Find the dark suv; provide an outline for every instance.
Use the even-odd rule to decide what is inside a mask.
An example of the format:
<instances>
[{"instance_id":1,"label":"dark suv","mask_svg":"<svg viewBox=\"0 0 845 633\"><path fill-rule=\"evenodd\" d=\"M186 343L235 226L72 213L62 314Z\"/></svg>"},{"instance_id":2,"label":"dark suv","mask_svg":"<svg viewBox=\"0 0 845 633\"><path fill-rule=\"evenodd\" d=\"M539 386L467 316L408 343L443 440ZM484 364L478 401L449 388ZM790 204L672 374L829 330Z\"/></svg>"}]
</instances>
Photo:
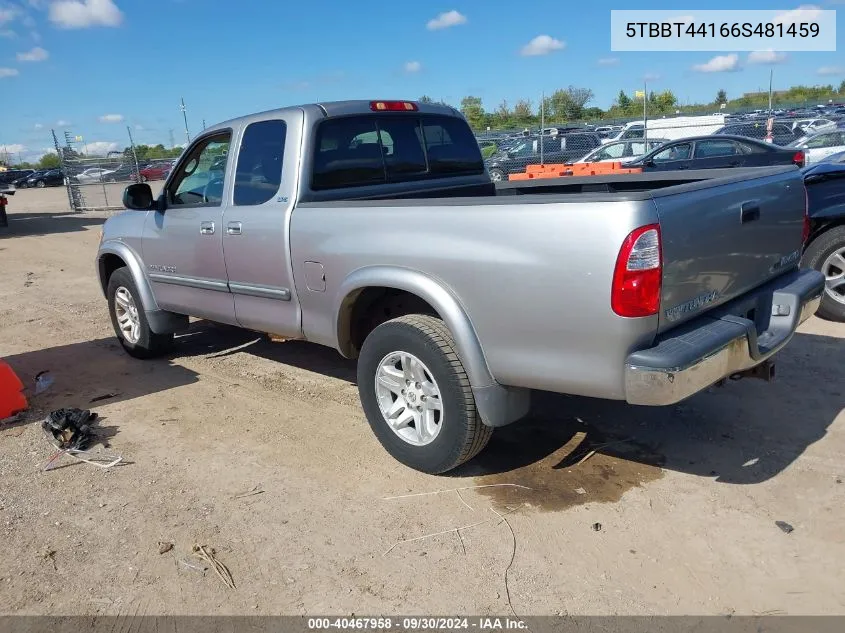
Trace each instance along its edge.
<instances>
[{"instance_id":1,"label":"dark suv","mask_svg":"<svg viewBox=\"0 0 845 633\"><path fill-rule=\"evenodd\" d=\"M572 133L553 136L533 137L526 137L507 151L495 154L486 160L486 166L491 179L495 182L507 180L509 174L525 172L527 165L541 164L541 157L543 164L557 164L570 163L583 157L588 153L601 145L600 136L594 133ZM542 141L542 158L539 145Z\"/></svg>"},{"instance_id":2,"label":"dark suv","mask_svg":"<svg viewBox=\"0 0 845 633\"><path fill-rule=\"evenodd\" d=\"M717 135L731 135L744 137L759 140L765 140L767 136L767 124L765 120L760 121L726 125L713 133ZM799 129L793 131L792 127L788 124L774 122L772 129L772 143L784 146L796 141L804 133Z\"/></svg>"},{"instance_id":3,"label":"dark suv","mask_svg":"<svg viewBox=\"0 0 845 633\"><path fill-rule=\"evenodd\" d=\"M32 187L43 188L47 186L60 186L64 184L65 178L63 172L59 169L52 169L45 171L36 173L32 175L27 179L26 184L27 187Z\"/></svg>"},{"instance_id":4,"label":"dark suv","mask_svg":"<svg viewBox=\"0 0 845 633\"><path fill-rule=\"evenodd\" d=\"M11 169L4 171L0 171L0 185L10 185L22 178L30 176L34 171L31 169Z\"/></svg>"}]
</instances>

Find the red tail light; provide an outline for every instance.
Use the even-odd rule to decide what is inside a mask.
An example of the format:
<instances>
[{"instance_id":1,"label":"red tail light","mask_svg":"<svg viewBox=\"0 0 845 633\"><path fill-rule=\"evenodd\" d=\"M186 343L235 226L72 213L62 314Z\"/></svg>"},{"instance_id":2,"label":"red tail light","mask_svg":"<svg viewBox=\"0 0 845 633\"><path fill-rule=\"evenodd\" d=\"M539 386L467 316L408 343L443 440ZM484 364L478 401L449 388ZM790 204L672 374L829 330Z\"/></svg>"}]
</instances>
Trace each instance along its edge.
<instances>
[{"instance_id":1,"label":"red tail light","mask_svg":"<svg viewBox=\"0 0 845 633\"><path fill-rule=\"evenodd\" d=\"M809 203L808 192L805 186L805 204L803 220L802 243L805 247L809 241L811 230L811 224L809 212Z\"/></svg>"},{"instance_id":2,"label":"red tail light","mask_svg":"<svg viewBox=\"0 0 845 633\"><path fill-rule=\"evenodd\" d=\"M632 231L624 240L618 256L614 272L611 294L611 307L617 315L625 317L642 317L656 314L659 309L662 278L662 258L660 228L658 224L651 224Z\"/></svg>"},{"instance_id":3,"label":"red tail light","mask_svg":"<svg viewBox=\"0 0 845 633\"><path fill-rule=\"evenodd\" d=\"M415 111L418 109L416 104L412 102L400 101L374 101L370 103L370 109L373 111Z\"/></svg>"},{"instance_id":4,"label":"red tail light","mask_svg":"<svg viewBox=\"0 0 845 633\"><path fill-rule=\"evenodd\" d=\"M805 161L805 155L803 150L798 150L793 157L793 163L799 167L804 167Z\"/></svg>"}]
</instances>

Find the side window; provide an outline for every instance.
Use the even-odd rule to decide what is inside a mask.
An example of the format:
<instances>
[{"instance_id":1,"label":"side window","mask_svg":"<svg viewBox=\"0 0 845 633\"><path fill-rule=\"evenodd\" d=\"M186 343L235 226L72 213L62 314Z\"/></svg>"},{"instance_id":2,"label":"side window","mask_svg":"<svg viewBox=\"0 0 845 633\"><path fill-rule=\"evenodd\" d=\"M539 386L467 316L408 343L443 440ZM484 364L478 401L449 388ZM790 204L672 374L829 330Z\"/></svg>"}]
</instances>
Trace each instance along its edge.
<instances>
[{"instance_id":1,"label":"side window","mask_svg":"<svg viewBox=\"0 0 845 633\"><path fill-rule=\"evenodd\" d=\"M619 143L621 144L615 144L609 147L603 148L596 157L596 159L601 160L614 159L621 158L623 155L625 147L625 144Z\"/></svg>"},{"instance_id":2,"label":"side window","mask_svg":"<svg viewBox=\"0 0 845 633\"><path fill-rule=\"evenodd\" d=\"M690 158L691 150L691 146L688 142L683 144L674 145L665 149L662 151L655 154L652 160L655 162L665 162L679 160L685 160Z\"/></svg>"},{"instance_id":3,"label":"side window","mask_svg":"<svg viewBox=\"0 0 845 633\"><path fill-rule=\"evenodd\" d=\"M465 174L484 174L484 164L480 151L469 126L463 120L452 117L432 117L423 119L423 133L430 171L433 175L442 176Z\"/></svg>"},{"instance_id":4,"label":"side window","mask_svg":"<svg viewBox=\"0 0 845 633\"><path fill-rule=\"evenodd\" d=\"M839 139L839 134L821 134L809 140L806 144L806 148L824 148L834 146Z\"/></svg>"},{"instance_id":5,"label":"side window","mask_svg":"<svg viewBox=\"0 0 845 633\"><path fill-rule=\"evenodd\" d=\"M237 160L233 200L235 205L260 205L272 199L281 185L286 133L286 123L280 120L269 120L250 124L245 128Z\"/></svg>"},{"instance_id":6,"label":"side window","mask_svg":"<svg viewBox=\"0 0 845 633\"><path fill-rule=\"evenodd\" d=\"M168 204L172 206L194 205L219 206L222 201L225 174L226 160L232 135L227 132L202 139L191 150L179 167L175 176L168 187Z\"/></svg>"},{"instance_id":7,"label":"side window","mask_svg":"<svg viewBox=\"0 0 845 633\"><path fill-rule=\"evenodd\" d=\"M696 144L694 158L705 158L727 156L734 155L737 153L735 144L730 141L712 141L701 141Z\"/></svg>"},{"instance_id":8,"label":"side window","mask_svg":"<svg viewBox=\"0 0 845 633\"><path fill-rule=\"evenodd\" d=\"M317 132L316 145L318 149L314 161L312 187L316 190L348 187L382 183L386 181L382 151L379 143L375 117L352 117L326 120L320 124Z\"/></svg>"}]
</instances>

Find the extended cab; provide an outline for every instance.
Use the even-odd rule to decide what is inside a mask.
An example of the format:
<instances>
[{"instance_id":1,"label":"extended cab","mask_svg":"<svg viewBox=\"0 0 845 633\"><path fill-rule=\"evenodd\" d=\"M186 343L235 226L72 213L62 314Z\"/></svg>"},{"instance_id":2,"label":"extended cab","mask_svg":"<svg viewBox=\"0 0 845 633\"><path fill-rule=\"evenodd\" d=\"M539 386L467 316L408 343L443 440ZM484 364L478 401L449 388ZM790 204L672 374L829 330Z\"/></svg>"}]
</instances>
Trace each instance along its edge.
<instances>
[{"instance_id":1,"label":"extended cab","mask_svg":"<svg viewBox=\"0 0 845 633\"><path fill-rule=\"evenodd\" d=\"M128 186L123 201L130 210L107 219L95 263L116 334L128 354L145 358L168 351L175 333L188 327L188 315L333 347L346 357L358 359L358 390L368 421L383 446L400 462L428 473L446 472L482 451L495 427L513 422L528 413L532 389L627 401L639 405L670 405L729 377L771 375L771 357L788 343L799 324L816 311L825 285L822 273L797 268L808 228L804 184L796 167L651 173L492 184L466 119L450 107L423 103L350 101L291 107L243 117L207 129L187 147L156 198L145 182Z\"/></svg>"}]
</instances>

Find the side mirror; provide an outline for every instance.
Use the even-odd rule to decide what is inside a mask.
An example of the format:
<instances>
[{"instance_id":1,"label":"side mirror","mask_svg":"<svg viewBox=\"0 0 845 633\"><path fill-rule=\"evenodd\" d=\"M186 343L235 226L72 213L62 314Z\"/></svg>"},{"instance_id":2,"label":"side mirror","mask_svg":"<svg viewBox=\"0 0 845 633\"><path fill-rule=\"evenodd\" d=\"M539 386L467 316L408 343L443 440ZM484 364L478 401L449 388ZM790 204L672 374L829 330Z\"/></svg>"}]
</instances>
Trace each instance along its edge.
<instances>
[{"instance_id":1,"label":"side mirror","mask_svg":"<svg viewBox=\"0 0 845 633\"><path fill-rule=\"evenodd\" d=\"M127 209L136 210L148 210L152 208L153 204L153 196L151 188L148 183L136 183L126 187L123 196L123 204Z\"/></svg>"}]
</instances>

